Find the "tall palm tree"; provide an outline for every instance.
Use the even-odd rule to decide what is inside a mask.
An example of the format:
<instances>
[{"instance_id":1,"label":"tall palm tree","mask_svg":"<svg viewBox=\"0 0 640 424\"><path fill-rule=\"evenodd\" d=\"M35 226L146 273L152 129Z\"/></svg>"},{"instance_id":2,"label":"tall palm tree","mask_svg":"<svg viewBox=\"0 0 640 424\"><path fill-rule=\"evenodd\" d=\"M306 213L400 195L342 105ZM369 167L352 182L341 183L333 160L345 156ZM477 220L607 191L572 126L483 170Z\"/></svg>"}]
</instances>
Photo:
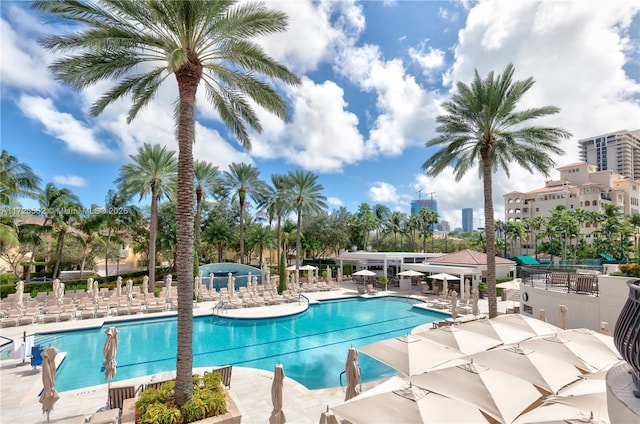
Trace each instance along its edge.
<instances>
[{"instance_id":1,"label":"tall palm tree","mask_svg":"<svg viewBox=\"0 0 640 424\"><path fill-rule=\"evenodd\" d=\"M253 39L286 30L287 18L284 13L270 10L263 4L250 2L238 4L234 1L204 0L199 1L161 0L141 2L96 1L89 3L66 0L40 0L33 3L34 8L84 25L67 35L46 37L42 42L49 50L69 52L52 64L51 68L59 80L74 87L82 89L102 81L117 80L117 84L93 105L91 113L97 116L109 105L125 97L131 97L133 103L128 116L129 122L155 97L162 82L173 76L177 81L176 124L179 149L179 165L177 191L178 281L183 281L178 294L178 333L176 393L176 405L181 409L192 394L192 309L194 201L193 146L195 139L195 110L197 89L202 83L208 101L212 103L222 120L246 148L250 147L247 125L257 131L262 129L253 103L282 118L287 118L287 108L283 99L269 84L267 79L277 79L289 84L298 84L299 80L294 74L267 55Z\"/></svg>"},{"instance_id":2,"label":"tall palm tree","mask_svg":"<svg viewBox=\"0 0 640 424\"><path fill-rule=\"evenodd\" d=\"M229 171L224 171L224 186L230 193L233 199L237 199L239 204L239 231L240 261L243 265L245 262L244 240L245 236L244 231L245 222L244 215L246 205L247 197L249 197L255 201L259 201L264 195L267 189L266 183L260 179L260 171L255 167L249 164L241 163L232 163L229 167Z\"/></svg>"},{"instance_id":3,"label":"tall palm tree","mask_svg":"<svg viewBox=\"0 0 640 424\"><path fill-rule=\"evenodd\" d=\"M441 106L446 113L438 117L436 131L440 134L426 143L427 148L444 145L421 166L431 176L438 175L449 166L453 165L455 177L459 181L476 162L483 181L486 242L487 246L487 280L489 299L489 317L497 316L495 253L495 236L492 179L492 174L500 168L509 176L511 161L530 172L537 170L547 175L554 164L549 154L559 154L563 151L558 145L559 140L570 136L569 132L561 128L527 125L529 121L560 112L557 107L547 106L516 111L517 104L535 82L531 77L521 81L513 81L514 67L510 63L497 78L491 71L485 79L481 78L477 70L470 86L458 81L457 91L449 101L443 102Z\"/></svg>"},{"instance_id":4,"label":"tall palm tree","mask_svg":"<svg viewBox=\"0 0 640 424\"><path fill-rule=\"evenodd\" d=\"M317 182L318 176L309 171L305 172L297 170L291 171L287 174L287 185L291 195L293 208L296 212L297 216L296 231L296 271L300 265L301 243L302 217L304 215L317 213L328 206L325 203L326 197L320 193L324 187Z\"/></svg>"},{"instance_id":5,"label":"tall palm tree","mask_svg":"<svg viewBox=\"0 0 640 424\"><path fill-rule=\"evenodd\" d=\"M41 179L37 176L29 166L18 161L16 157L9 154L6 150L2 150L0 157L0 206L10 206L16 204L15 198L20 197L27 197L37 199L40 192Z\"/></svg>"},{"instance_id":6,"label":"tall palm tree","mask_svg":"<svg viewBox=\"0 0 640 424\"><path fill-rule=\"evenodd\" d=\"M82 207L79 199L70 189L57 187L52 183L48 183L45 187L43 193L39 198L40 208L43 214L44 219L43 226L51 224L52 228L57 234L57 238L55 252L55 261L52 278L57 278L62 257L65 236L68 231L70 226L77 222Z\"/></svg>"},{"instance_id":7,"label":"tall palm tree","mask_svg":"<svg viewBox=\"0 0 640 424\"><path fill-rule=\"evenodd\" d=\"M403 223L406 218L403 213L398 211L391 212L391 214L387 223L387 227L389 232L393 233L394 237L394 242L396 250L398 247L398 235L401 231Z\"/></svg>"},{"instance_id":8,"label":"tall palm tree","mask_svg":"<svg viewBox=\"0 0 640 424\"><path fill-rule=\"evenodd\" d=\"M129 225L136 217L135 214L140 213L136 207L127 204L127 199L123 192L118 192L114 190L109 190L105 198L105 209L103 214L101 214L102 222L102 227L107 229L107 239L105 245L105 275L109 277L108 261L109 263L109 251L113 237L119 238ZM120 256L120 251L116 253Z\"/></svg>"},{"instance_id":9,"label":"tall palm tree","mask_svg":"<svg viewBox=\"0 0 640 424\"><path fill-rule=\"evenodd\" d=\"M373 208L373 213L376 224L375 230L376 234L376 250L380 250L380 230L383 228L384 224L388 219L390 214L390 210L387 206L379 204L375 204Z\"/></svg>"},{"instance_id":10,"label":"tall palm tree","mask_svg":"<svg viewBox=\"0 0 640 424\"><path fill-rule=\"evenodd\" d=\"M194 168L195 189L196 201L195 224L195 242L196 250L199 256L201 232L201 220L202 204L208 194L213 197L222 197L224 193L223 179L221 178L219 168L205 161L194 161Z\"/></svg>"},{"instance_id":11,"label":"tall palm tree","mask_svg":"<svg viewBox=\"0 0 640 424\"><path fill-rule=\"evenodd\" d=\"M267 186L267 191L258 203L259 208L264 210L268 217L269 224L271 225L273 219L276 218L276 247L277 251L276 258L280 258L280 253L282 249L282 218L291 211L292 207L286 182L286 175L276 174L272 174L271 179L272 186Z\"/></svg>"},{"instance_id":12,"label":"tall palm tree","mask_svg":"<svg viewBox=\"0 0 640 424\"><path fill-rule=\"evenodd\" d=\"M217 262L223 262L223 251L224 247L232 243L234 239L235 231L234 229L230 224L228 220L220 219L209 220L206 224L202 235L204 240L210 243L214 243L217 247Z\"/></svg>"},{"instance_id":13,"label":"tall palm tree","mask_svg":"<svg viewBox=\"0 0 640 424\"><path fill-rule=\"evenodd\" d=\"M158 203L164 198L173 199L175 190L175 181L177 169L177 163L174 151L168 150L166 146L154 145L146 143L137 150L136 155L129 155L133 162L123 165L120 169L119 176L114 182L123 196L127 199L137 195L141 199L151 196L150 215L149 266L149 279L151 293L155 288L155 280L158 221Z\"/></svg>"}]
</instances>

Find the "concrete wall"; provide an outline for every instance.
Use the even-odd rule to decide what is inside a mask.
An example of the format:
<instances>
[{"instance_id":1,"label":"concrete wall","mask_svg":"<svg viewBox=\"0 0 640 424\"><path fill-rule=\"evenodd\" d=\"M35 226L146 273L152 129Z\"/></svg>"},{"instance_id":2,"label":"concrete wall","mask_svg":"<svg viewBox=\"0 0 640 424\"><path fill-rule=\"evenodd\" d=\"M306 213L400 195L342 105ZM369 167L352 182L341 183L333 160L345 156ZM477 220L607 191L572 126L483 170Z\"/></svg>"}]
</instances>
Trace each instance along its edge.
<instances>
[{"instance_id":1,"label":"concrete wall","mask_svg":"<svg viewBox=\"0 0 640 424\"><path fill-rule=\"evenodd\" d=\"M588 328L596 331L600 331L600 322L607 322L612 333L620 313L628 297L629 290L626 283L636 279L625 277L598 276L600 296L560 292L521 285L521 313L538 319L540 309L545 309L547 320L550 324L559 325L560 319L560 304L568 307L567 320L567 328ZM531 313L525 312L526 306L533 308Z\"/></svg>"}]
</instances>

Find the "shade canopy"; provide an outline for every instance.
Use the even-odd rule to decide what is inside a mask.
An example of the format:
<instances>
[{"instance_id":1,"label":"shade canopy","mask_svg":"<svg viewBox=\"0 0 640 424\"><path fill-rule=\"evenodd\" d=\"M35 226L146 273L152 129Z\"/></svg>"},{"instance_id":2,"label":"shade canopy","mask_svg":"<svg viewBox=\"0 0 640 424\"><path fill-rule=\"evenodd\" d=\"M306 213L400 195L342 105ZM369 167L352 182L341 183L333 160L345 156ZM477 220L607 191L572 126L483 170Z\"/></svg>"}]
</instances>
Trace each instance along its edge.
<instances>
[{"instance_id":1,"label":"shade canopy","mask_svg":"<svg viewBox=\"0 0 640 424\"><path fill-rule=\"evenodd\" d=\"M513 424L576 424L583 423L602 424L610 422L608 412L606 396L601 394L588 394L590 395L570 396L550 396L546 398L543 405L528 412L523 414L514 421Z\"/></svg>"},{"instance_id":2,"label":"shade canopy","mask_svg":"<svg viewBox=\"0 0 640 424\"><path fill-rule=\"evenodd\" d=\"M518 281L512 280L513 281L509 281L496 284L496 288L499 288L509 290L519 290L520 288L520 284Z\"/></svg>"},{"instance_id":3,"label":"shade canopy","mask_svg":"<svg viewBox=\"0 0 640 424\"><path fill-rule=\"evenodd\" d=\"M494 347L502 345L502 341L498 338L485 334L465 330L465 325L459 325L455 326L448 326L442 327L432 330L416 334L432 342L447 346L468 355L487 350Z\"/></svg>"},{"instance_id":4,"label":"shade canopy","mask_svg":"<svg viewBox=\"0 0 640 424\"><path fill-rule=\"evenodd\" d=\"M435 279L440 280L460 280L460 278L456 276L450 274L444 273L439 273L437 274L433 274L428 276L427 278Z\"/></svg>"},{"instance_id":5,"label":"shade canopy","mask_svg":"<svg viewBox=\"0 0 640 424\"><path fill-rule=\"evenodd\" d=\"M472 362L433 371L412 377L413 384L425 389L459 401L458 405L466 403L474 406L500 422L511 422L541 397L540 393L531 383L507 373L489 368Z\"/></svg>"},{"instance_id":6,"label":"shade canopy","mask_svg":"<svg viewBox=\"0 0 640 424\"><path fill-rule=\"evenodd\" d=\"M421 276L426 275L423 273L418 271L412 270L407 270L397 273L398 276L407 276L412 277L417 276Z\"/></svg>"},{"instance_id":7,"label":"shade canopy","mask_svg":"<svg viewBox=\"0 0 640 424\"><path fill-rule=\"evenodd\" d=\"M353 399L331 408L334 413L354 424L389 423L437 423L441 424L482 423L487 421L479 409L473 406L420 388L405 381L398 377L393 377L387 381Z\"/></svg>"},{"instance_id":8,"label":"shade canopy","mask_svg":"<svg viewBox=\"0 0 640 424\"><path fill-rule=\"evenodd\" d=\"M415 334L387 339L373 343L360 348L360 352L364 353L393 368L407 376L411 376L425 372L436 366L453 359L463 357L463 353L453 348L427 340Z\"/></svg>"},{"instance_id":9,"label":"shade canopy","mask_svg":"<svg viewBox=\"0 0 640 424\"><path fill-rule=\"evenodd\" d=\"M494 349L472 355L473 361L493 369L502 371L524 379L549 393L557 393L561 388L578 379L581 372L573 365L547 354L516 346L506 346L508 347Z\"/></svg>"},{"instance_id":10,"label":"shade canopy","mask_svg":"<svg viewBox=\"0 0 640 424\"><path fill-rule=\"evenodd\" d=\"M362 269L362 270L355 272L351 275L360 276L374 276L378 275L374 272L367 269Z\"/></svg>"}]
</instances>

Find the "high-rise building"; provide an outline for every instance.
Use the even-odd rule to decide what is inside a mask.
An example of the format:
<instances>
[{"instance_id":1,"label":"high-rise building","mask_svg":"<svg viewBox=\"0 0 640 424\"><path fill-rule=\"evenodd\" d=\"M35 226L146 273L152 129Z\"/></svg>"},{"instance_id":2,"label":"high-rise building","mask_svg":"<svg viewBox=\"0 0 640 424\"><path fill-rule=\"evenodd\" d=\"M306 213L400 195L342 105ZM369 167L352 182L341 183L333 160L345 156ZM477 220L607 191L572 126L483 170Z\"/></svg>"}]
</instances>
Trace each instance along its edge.
<instances>
[{"instance_id":1,"label":"high-rise building","mask_svg":"<svg viewBox=\"0 0 640 424\"><path fill-rule=\"evenodd\" d=\"M632 180L640 180L640 129L633 131L623 130L584 139L578 141L580 152L580 160L589 163L596 165L596 171L602 171L609 170L622 175Z\"/></svg>"},{"instance_id":2,"label":"high-rise building","mask_svg":"<svg viewBox=\"0 0 640 424\"><path fill-rule=\"evenodd\" d=\"M473 224L473 208L463 208L462 211L462 227L464 232L473 232L474 229Z\"/></svg>"},{"instance_id":3,"label":"high-rise building","mask_svg":"<svg viewBox=\"0 0 640 424\"><path fill-rule=\"evenodd\" d=\"M437 201L434 199L420 199L418 200L412 200L410 207L411 215L419 215L421 208L426 208L433 211L437 212Z\"/></svg>"}]
</instances>

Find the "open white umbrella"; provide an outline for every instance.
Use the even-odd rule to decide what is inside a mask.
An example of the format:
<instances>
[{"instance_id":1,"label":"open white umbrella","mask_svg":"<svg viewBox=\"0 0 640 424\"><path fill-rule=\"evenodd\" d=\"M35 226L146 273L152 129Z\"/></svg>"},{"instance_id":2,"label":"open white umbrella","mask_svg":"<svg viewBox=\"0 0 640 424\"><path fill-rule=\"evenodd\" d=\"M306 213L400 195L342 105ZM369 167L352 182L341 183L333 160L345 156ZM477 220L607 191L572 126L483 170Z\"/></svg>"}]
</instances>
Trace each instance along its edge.
<instances>
[{"instance_id":1,"label":"open white umbrella","mask_svg":"<svg viewBox=\"0 0 640 424\"><path fill-rule=\"evenodd\" d=\"M499 338L495 337L488 333L484 334L478 332L466 330L464 325L458 325L454 326L446 326L416 334L432 342L438 343L449 347L468 355L487 350L494 347L499 346L503 344Z\"/></svg>"},{"instance_id":2,"label":"open white umbrella","mask_svg":"<svg viewBox=\"0 0 640 424\"><path fill-rule=\"evenodd\" d=\"M417 276L421 276L426 275L423 273L418 271L412 270L407 270L397 273L398 276L407 276L412 277Z\"/></svg>"},{"instance_id":3,"label":"open white umbrella","mask_svg":"<svg viewBox=\"0 0 640 424\"><path fill-rule=\"evenodd\" d=\"M581 373L574 365L547 354L516 346L509 346L502 348L498 348L483 352L476 353L470 357L476 363L487 366L493 369L502 371L524 379L551 394L557 393L561 388L578 379Z\"/></svg>"},{"instance_id":4,"label":"open white umbrella","mask_svg":"<svg viewBox=\"0 0 640 424\"><path fill-rule=\"evenodd\" d=\"M407 376L417 375L427 371L434 367L453 359L464 357L463 353L455 349L441 344L435 343L417 335L407 335L383 340L369 344L359 349L363 353L397 370Z\"/></svg>"},{"instance_id":5,"label":"open white umbrella","mask_svg":"<svg viewBox=\"0 0 640 424\"><path fill-rule=\"evenodd\" d=\"M103 354L105 361L103 364L105 376L108 382L108 391L107 408L110 408L110 386L111 380L115 377L117 364L115 359L118 345L118 332L117 328L112 326L105 329L106 339L103 349Z\"/></svg>"},{"instance_id":6,"label":"open white umbrella","mask_svg":"<svg viewBox=\"0 0 640 424\"><path fill-rule=\"evenodd\" d=\"M459 401L458 405L467 403L473 405L500 422L511 422L541 397L540 392L529 382L515 376L471 362L464 364L441 369L411 377L412 383L422 388Z\"/></svg>"},{"instance_id":7,"label":"open white umbrella","mask_svg":"<svg viewBox=\"0 0 640 424\"><path fill-rule=\"evenodd\" d=\"M286 418L284 412L282 411L283 401L283 394L284 372L283 368L281 364L277 364L275 368L271 391L273 407L269 420L269 424L282 424L286 422Z\"/></svg>"},{"instance_id":8,"label":"open white umbrella","mask_svg":"<svg viewBox=\"0 0 640 424\"><path fill-rule=\"evenodd\" d=\"M436 274L433 274L428 276L427 278L435 279L440 280L460 280L460 278L456 276L446 273L440 273Z\"/></svg>"},{"instance_id":9,"label":"open white umbrella","mask_svg":"<svg viewBox=\"0 0 640 424\"><path fill-rule=\"evenodd\" d=\"M496 284L496 288L501 288L507 290L519 290L520 288L520 282L515 280L511 280L513 281L509 281Z\"/></svg>"},{"instance_id":10,"label":"open white umbrella","mask_svg":"<svg viewBox=\"0 0 640 424\"><path fill-rule=\"evenodd\" d=\"M537 337L521 342L521 346L549 354L571 363L580 369L586 372L596 372L601 370L622 359L616 350L611 337L603 335L594 331L583 329L563 330L551 335Z\"/></svg>"},{"instance_id":11,"label":"open white umbrella","mask_svg":"<svg viewBox=\"0 0 640 424\"><path fill-rule=\"evenodd\" d=\"M488 422L478 408L470 404L449 398L423 389L409 383L398 377L393 377L385 382L361 394L357 397L336 406L332 408L333 412L353 424L390 423L435 423L442 424L480 423Z\"/></svg>"},{"instance_id":12,"label":"open white umbrella","mask_svg":"<svg viewBox=\"0 0 640 424\"><path fill-rule=\"evenodd\" d=\"M377 275L376 273L367 269L362 269L362 270L355 272L351 275L362 276L373 276Z\"/></svg>"},{"instance_id":13,"label":"open white umbrella","mask_svg":"<svg viewBox=\"0 0 640 424\"><path fill-rule=\"evenodd\" d=\"M580 423L605 424L610 422L608 413L607 398L605 391L601 393L595 393L572 396L548 396L542 405L522 415L515 420L513 424L550 424L554 423L563 424L576 424Z\"/></svg>"},{"instance_id":14,"label":"open white umbrella","mask_svg":"<svg viewBox=\"0 0 640 424\"><path fill-rule=\"evenodd\" d=\"M496 338L502 341L505 345L517 343L537 336L550 334L561 329L552 325L518 314L509 314L486 320L478 320L462 324L461 327L466 330L476 332ZM518 316L519 318L512 318Z\"/></svg>"},{"instance_id":15,"label":"open white umbrella","mask_svg":"<svg viewBox=\"0 0 640 424\"><path fill-rule=\"evenodd\" d=\"M42 374L43 390L39 400L42 405L42 411L47 414L47 421L49 423L50 413L53 409L53 407L59 398L59 394L57 392L55 387L56 371L55 358L58 352L58 350L54 347L48 347L41 352L42 362Z\"/></svg>"},{"instance_id":16,"label":"open white umbrella","mask_svg":"<svg viewBox=\"0 0 640 424\"><path fill-rule=\"evenodd\" d=\"M350 399L358 395L359 393L357 385L361 375L360 368L358 364L358 351L354 347L350 347L348 352L348 356L345 365L345 370L347 382L345 397L345 401Z\"/></svg>"}]
</instances>

